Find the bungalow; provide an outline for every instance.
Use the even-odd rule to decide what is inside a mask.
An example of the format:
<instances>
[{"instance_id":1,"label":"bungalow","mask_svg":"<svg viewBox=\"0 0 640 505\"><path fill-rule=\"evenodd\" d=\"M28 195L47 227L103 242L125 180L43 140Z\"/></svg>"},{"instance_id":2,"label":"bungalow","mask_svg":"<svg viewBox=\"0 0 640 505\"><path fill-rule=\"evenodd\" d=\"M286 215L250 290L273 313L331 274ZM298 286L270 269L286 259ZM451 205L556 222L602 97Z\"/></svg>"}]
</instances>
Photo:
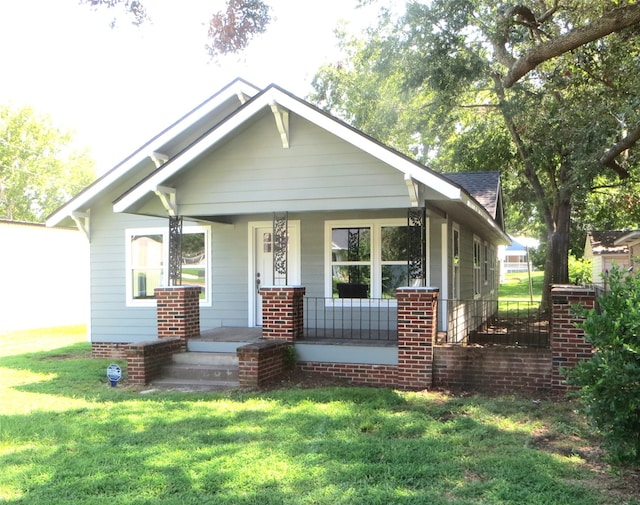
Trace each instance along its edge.
<instances>
[{"instance_id":1,"label":"bungalow","mask_svg":"<svg viewBox=\"0 0 640 505\"><path fill-rule=\"evenodd\" d=\"M49 227L79 226L90 240L91 286L90 338L95 349L157 339L155 287L193 284L201 287L199 322L202 332L225 328L258 328L263 324L262 295L264 286L296 285L305 287L305 331L322 340L357 326L358 335L393 337L396 290L404 286L431 286L439 288L439 332L455 340L463 337L451 322L456 318L478 318L462 301L496 300L498 284L497 246L510 243L504 227L500 178L497 172L439 174L277 86L261 89L237 79L170 126L51 215L46 222Z\"/></svg>"}]
</instances>

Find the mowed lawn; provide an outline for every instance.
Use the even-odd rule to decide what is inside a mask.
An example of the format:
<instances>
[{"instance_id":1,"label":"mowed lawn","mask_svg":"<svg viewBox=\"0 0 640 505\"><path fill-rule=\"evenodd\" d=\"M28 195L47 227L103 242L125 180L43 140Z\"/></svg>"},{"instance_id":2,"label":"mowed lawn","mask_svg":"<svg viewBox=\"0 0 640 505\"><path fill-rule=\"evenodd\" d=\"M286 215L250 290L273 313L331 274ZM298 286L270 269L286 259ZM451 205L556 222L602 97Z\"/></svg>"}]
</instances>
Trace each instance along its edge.
<instances>
[{"instance_id":1,"label":"mowed lawn","mask_svg":"<svg viewBox=\"0 0 640 505\"><path fill-rule=\"evenodd\" d=\"M0 335L0 504L328 504L466 504L640 504L636 491L637 474L632 468L613 472L602 461L595 437L571 401L530 398L477 396L353 387L305 388L295 383L287 388L215 393L148 392L125 384L111 388L105 375L111 361L89 359L90 348L81 332L38 331Z\"/></svg>"}]
</instances>

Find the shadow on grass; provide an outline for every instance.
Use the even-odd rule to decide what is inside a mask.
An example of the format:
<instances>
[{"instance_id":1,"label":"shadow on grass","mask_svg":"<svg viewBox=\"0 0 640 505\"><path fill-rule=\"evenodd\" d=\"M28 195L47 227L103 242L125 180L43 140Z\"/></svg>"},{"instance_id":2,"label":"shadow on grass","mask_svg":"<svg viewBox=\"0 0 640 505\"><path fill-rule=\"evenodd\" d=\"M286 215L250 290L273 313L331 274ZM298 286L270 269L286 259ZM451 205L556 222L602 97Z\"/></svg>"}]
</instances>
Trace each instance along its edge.
<instances>
[{"instance_id":1,"label":"shadow on grass","mask_svg":"<svg viewBox=\"0 0 640 505\"><path fill-rule=\"evenodd\" d=\"M588 504L610 503L612 498L593 489L593 474L578 456L553 454L540 450L532 441L542 425L552 425L566 418L562 404L537 405L516 398L494 399L455 398L433 393L401 393L388 389L356 388L293 389L264 392L184 393L141 395L132 389L108 387L105 373L109 360L90 360L86 343L51 351L0 358L0 368L25 374L3 387L25 405L0 406L0 466L0 501L9 504L103 503L228 504L327 504L398 503L461 504L482 503L519 504L525 503Z\"/></svg>"}]
</instances>

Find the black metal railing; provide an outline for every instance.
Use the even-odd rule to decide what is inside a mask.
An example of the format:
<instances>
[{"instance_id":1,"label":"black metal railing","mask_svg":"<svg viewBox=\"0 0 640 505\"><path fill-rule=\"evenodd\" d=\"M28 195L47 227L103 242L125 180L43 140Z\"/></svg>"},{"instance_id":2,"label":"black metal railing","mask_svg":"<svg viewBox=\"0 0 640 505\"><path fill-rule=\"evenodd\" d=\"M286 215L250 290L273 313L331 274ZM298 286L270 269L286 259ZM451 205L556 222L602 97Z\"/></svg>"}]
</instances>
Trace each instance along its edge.
<instances>
[{"instance_id":1,"label":"black metal railing","mask_svg":"<svg viewBox=\"0 0 640 505\"><path fill-rule=\"evenodd\" d=\"M448 315L447 330L442 341L449 343L519 346L548 348L550 344L549 335L549 314L540 309L540 302L484 300L480 299L468 300L443 300L438 301Z\"/></svg>"},{"instance_id":2,"label":"black metal railing","mask_svg":"<svg viewBox=\"0 0 640 505\"><path fill-rule=\"evenodd\" d=\"M378 341L392 342L397 341L397 308L395 299L348 299L304 297L304 338L312 340L345 340Z\"/></svg>"}]
</instances>

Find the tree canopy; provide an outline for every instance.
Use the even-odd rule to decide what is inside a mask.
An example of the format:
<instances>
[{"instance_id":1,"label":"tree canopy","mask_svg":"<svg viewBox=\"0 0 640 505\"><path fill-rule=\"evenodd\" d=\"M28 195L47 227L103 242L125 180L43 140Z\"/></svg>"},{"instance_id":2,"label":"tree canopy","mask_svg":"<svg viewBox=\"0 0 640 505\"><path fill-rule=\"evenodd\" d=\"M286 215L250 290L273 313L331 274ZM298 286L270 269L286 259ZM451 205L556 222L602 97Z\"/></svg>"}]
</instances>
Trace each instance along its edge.
<instances>
[{"instance_id":1,"label":"tree canopy","mask_svg":"<svg viewBox=\"0 0 640 505\"><path fill-rule=\"evenodd\" d=\"M382 10L378 25L364 39L342 36L345 60L321 68L315 78L312 99L373 136L442 170L502 170L509 210L508 222L512 231L543 227L547 244L546 283L567 283L571 219L589 219L588 209L598 202L592 196L597 186L612 188L622 183L622 188L609 189L619 194L636 187L638 155L635 145L640 132L639 88L640 6L630 1L595 0L586 2L576 0L530 1L527 5L485 0L433 0L429 2L410 1L401 17Z\"/></svg>"},{"instance_id":2,"label":"tree canopy","mask_svg":"<svg viewBox=\"0 0 640 505\"><path fill-rule=\"evenodd\" d=\"M87 185L94 179L94 163L86 152L79 152L71 148L71 134L53 126L48 116L39 116L30 107L16 109L0 105L0 218L5 219L32 222L43 222L46 216Z\"/></svg>"},{"instance_id":3,"label":"tree canopy","mask_svg":"<svg viewBox=\"0 0 640 505\"><path fill-rule=\"evenodd\" d=\"M214 59L225 54L238 53L246 48L254 36L264 32L271 21L270 6L262 0L225 0L225 8L212 14L209 20L208 41L205 48L210 57ZM80 0L82 4L87 5L95 9L100 8L112 10L116 13L111 23L112 27L116 25L119 11L135 25L153 21L151 15L147 10L144 1L134 0Z\"/></svg>"}]
</instances>

